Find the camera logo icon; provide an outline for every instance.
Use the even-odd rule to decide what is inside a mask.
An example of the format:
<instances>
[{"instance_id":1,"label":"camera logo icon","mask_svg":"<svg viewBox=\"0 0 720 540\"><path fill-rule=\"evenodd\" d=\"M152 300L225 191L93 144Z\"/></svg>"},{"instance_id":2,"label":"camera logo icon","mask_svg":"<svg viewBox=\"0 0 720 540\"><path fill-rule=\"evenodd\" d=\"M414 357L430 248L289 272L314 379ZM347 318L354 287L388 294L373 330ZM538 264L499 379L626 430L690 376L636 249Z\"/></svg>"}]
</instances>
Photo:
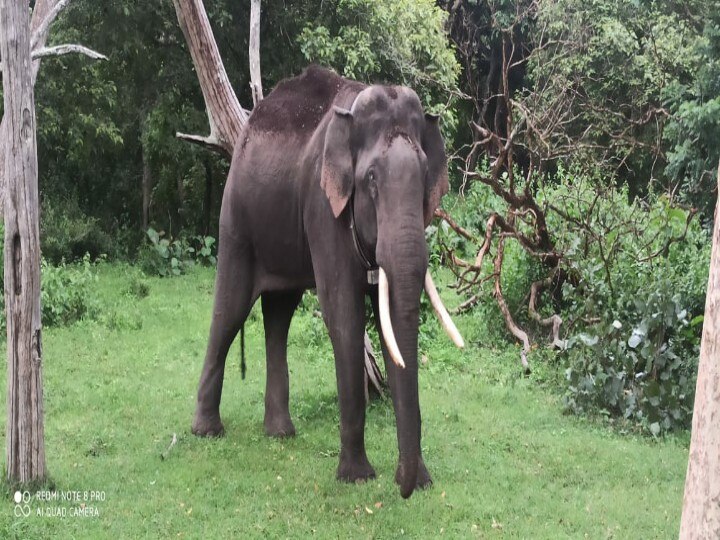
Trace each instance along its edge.
<instances>
[{"instance_id":1,"label":"camera logo icon","mask_svg":"<svg viewBox=\"0 0 720 540\"><path fill-rule=\"evenodd\" d=\"M15 517L27 517L31 514L31 509L29 504L31 497L30 493L26 491L22 492L16 491L14 495L14 503L15 501L14 513Z\"/></svg>"}]
</instances>

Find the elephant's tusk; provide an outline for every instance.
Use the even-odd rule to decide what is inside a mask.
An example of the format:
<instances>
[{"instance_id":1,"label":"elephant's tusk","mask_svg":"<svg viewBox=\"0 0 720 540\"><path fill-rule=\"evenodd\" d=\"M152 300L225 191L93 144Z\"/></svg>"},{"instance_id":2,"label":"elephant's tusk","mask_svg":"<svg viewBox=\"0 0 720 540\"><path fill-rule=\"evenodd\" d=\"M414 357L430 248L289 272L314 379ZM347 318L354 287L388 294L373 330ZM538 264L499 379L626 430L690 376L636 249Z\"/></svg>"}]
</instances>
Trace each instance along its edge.
<instances>
[{"instance_id":1,"label":"elephant's tusk","mask_svg":"<svg viewBox=\"0 0 720 540\"><path fill-rule=\"evenodd\" d=\"M379 268L378 291L378 300L380 324L389 355L393 361L398 367L405 368L405 364L397 344L391 322L389 302L389 286L387 276L382 267Z\"/></svg>"},{"instance_id":2,"label":"elephant's tusk","mask_svg":"<svg viewBox=\"0 0 720 540\"><path fill-rule=\"evenodd\" d=\"M465 345L464 341L458 330L452 320L440 297L429 271L427 271L425 278L425 290L438 317L445 331L457 347L462 349Z\"/></svg>"}]
</instances>

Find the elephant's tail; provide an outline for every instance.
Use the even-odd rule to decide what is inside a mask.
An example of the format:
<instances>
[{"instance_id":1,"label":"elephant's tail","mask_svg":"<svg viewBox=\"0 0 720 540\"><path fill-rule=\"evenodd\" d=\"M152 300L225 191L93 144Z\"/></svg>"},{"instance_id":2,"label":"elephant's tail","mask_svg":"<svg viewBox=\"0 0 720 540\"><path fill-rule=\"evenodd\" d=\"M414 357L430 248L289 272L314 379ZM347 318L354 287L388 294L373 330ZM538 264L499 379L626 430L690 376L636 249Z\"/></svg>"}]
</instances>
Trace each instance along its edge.
<instances>
[{"instance_id":1,"label":"elephant's tail","mask_svg":"<svg viewBox=\"0 0 720 540\"><path fill-rule=\"evenodd\" d=\"M240 335L241 341L240 339L241 353L241 362L240 366L241 370L241 377L244 381L246 374L245 348L244 324L240 328Z\"/></svg>"}]
</instances>

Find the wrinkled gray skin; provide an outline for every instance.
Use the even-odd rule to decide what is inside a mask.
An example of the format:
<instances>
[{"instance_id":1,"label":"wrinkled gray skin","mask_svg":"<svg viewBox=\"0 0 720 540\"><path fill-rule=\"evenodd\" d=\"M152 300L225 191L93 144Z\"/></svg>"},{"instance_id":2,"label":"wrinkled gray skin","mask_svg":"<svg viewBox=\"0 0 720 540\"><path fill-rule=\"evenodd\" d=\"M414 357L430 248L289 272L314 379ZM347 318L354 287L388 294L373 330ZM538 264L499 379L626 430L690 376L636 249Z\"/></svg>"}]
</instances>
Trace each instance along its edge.
<instances>
[{"instance_id":1,"label":"wrinkled gray skin","mask_svg":"<svg viewBox=\"0 0 720 540\"><path fill-rule=\"evenodd\" d=\"M288 409L287 335L290 321L304 291L315 286L334 350L339 401L341 447L337 477L345 481L363 481L376 475L366 456L364 441L365 414L363 340L365 325L365 295L370 295L377 317L377 286L368 285L366 272L354 250L349 222L350 204L354 204L357 229L366 249L386 271L390 287L390 306L394 333L407 368L397 368L383 349L397 423L399 462L395 478L404 497L432 482L421 455L421 421L418 397L418 371L417 354L420 298L428 259L424 230L447 187L446 159L436 117L425 115L416 93L405 87L367 86L337 76L332 72L312 65L300 76L283 82L255 109L236 148L222 202L215 300L209 342L199 387L193 434L210 436L224 433L219 411L227 351L258 297L262 299L265 331L267 372L264 427L269 436L290 436L296 433Z\"/></svg>"}]
</instances>

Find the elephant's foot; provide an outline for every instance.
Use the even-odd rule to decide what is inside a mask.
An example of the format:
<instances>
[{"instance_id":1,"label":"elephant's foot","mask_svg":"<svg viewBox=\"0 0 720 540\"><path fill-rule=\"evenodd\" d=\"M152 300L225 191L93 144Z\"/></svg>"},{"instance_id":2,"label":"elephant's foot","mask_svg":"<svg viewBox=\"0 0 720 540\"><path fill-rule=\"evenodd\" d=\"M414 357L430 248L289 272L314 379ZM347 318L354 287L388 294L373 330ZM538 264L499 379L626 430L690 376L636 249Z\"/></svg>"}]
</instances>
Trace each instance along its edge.
<instances>
[{"instance_id":1,"label":"elephant's foot","mask_svg":"<svg viewBox=\"0 0 720 540\"><path fill-rule=\"evenodd\" d=\"M219 437L224 435L224 427L220 419L219 414L213 415L204 415L197 411L191 429L191 430L194 435L202 437Z\"/></svg>"},{"instance_id":2,"label":"elephant's foot","mask_svg":"<svg viewBox=\"0 0 720 540\"><path fill-rule=\"evenodd\" d=\"M296 432L295 428L289 416L290 415L283 415L272 417L266 416L264 422L264 430L266 435L270 437L275 437L282 438L295 436Z\"/></svg>"},{"instance_id":3,"label":"elephant's foot","mask_svg":"<svg viewBox=\"0 0 720 540\"><path fill-rule=\"evenodd\" d=\"M357 483L361 483L376 477L376 474L363 451L361 456L352 459L348 457L341 452L339 465L337 471L337 479L344 482Z\"/></svg>"},{"instance_id":4,"label":"elephant's foot","mask_svg":"<svg viewBox=\"0 0 720 540\"><path fill-rule=\"evenodd\" d=\"M430 475L426 467L422 458L419 459L418 465L416 485L416 489L422 489L429 488L432 484L432 480ZM400 478L401 474L400 465L396 470L395 478L395 482L400 485Z\"/></svg>"}]
</instances>

